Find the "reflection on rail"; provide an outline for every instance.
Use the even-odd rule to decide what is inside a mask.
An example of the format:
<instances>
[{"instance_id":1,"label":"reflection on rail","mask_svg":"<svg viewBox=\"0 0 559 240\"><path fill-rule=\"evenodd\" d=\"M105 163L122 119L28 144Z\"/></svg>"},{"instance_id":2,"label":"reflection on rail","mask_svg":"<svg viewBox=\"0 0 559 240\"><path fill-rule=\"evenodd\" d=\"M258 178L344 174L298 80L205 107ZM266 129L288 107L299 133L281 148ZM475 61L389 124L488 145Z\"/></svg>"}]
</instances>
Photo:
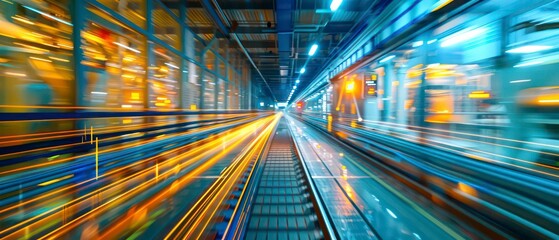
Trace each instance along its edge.
<instances>
[{"instance_id":1,"label":"reflection on rail","mask_svg":"<svg viewBox=\"0 0 559 240\"><path fill-rule=\"evenodd\" d=\"M493 237L550 238L557 238L558 214L559 205L557 205L559 172L557 167L540 163L530 163L517 158L494 154L486 149L480 148L469 148L456 145L454 139L460 138L462 142L473 141L491 145L491 140L498 140L497 148L513 148L512 140L507 139L485 138L479 135L418 127L404 128L397 124L365 121L361 123L355 120L339 118L334 121L332 117L309 114L304 114L298 118L324 133L332 136L363 154L374 157L370 160L362 162L363 165L372 165L381 169L447 210L453 212L463 220L471 223L477 228ZM516 147L516 151L527 151L531 150ZM540 153L553 155L552 151Z\"/></svg>"}]
</instances>

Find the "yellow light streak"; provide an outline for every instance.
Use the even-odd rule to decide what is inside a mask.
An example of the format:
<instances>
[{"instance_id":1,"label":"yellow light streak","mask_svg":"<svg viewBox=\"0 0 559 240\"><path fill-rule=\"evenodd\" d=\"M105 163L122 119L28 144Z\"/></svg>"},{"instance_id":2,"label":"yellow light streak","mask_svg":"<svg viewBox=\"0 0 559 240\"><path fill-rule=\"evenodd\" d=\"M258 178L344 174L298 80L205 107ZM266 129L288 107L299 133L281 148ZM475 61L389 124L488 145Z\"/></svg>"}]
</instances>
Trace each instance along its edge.
<instances>
[{"instance_id":1,"label":"yellow light streak","mask_svg":"<svg viewBox=\"0 0 559 240\"><path fill-rule=\"evenodd\" d=\"M15 20L25 23L32 25L35 25L35 23L25 18L17 16L15 16L11 17Z\"/></svg>"},{"instance_id":2,"label":"yellow light streak","mask_svg":"<svg viewBox=\"0 0 559 240\"><path fill-rule=\"evenodd\" d=\"M50 59L63 62L69 62L71 61L66 59L55 57L49 56Z\"/></svg>"},{"instance_id":3,"label":"yellow light streak","mask_svg":"<svg viewBox=\"0 0 559 240\"><path fill-rule=\"evenodd\" d=\"M144 160L137 161L132 164L119 168L110 171L101 176L104 177L108 177L112 175L115 175L128 169L145 164L156 159L166 155L172 155L185 149L188 149L201 143L205 143L202 146L184 154L181 156L186 157L196 155L205 151L210 148L217 146L218 142L210 142L205 139L198 141L182 146L182 147L173 149ZM1 213L30 204L32 202L38 202L48 198L52 196L56 196L59 194L81 185L85 184L89 182L93 181L93 179L89 179L71 186L54 191L49 193L43 194L33 199L30 199L13 206L2 209L0 209L0 213ZM121 181L115 183L107 185L107 188L115 185ZM142 171L147 173L147 170ZM127 179L122 179L123 182ZM133 174L130 178L135 176Z\"/></svg>"},{"instance_id":4,"label":"yellow light streak","mask_svg":"<svg viewBox=\"0 0 559 240\"><path fill-rule=\"evenodd\" d=\"M485 99L490 98L490 94L488 93L472 93L468 95L469 98L474 99Z\"/></svg>"},{"instance_id":5,"label":"yellow light streak","mask_svg":"<svg viewBox=\"0 0 559 240\"><path fill-rule=\"evenodd\" d=\"M222 183L226 181L226 176L230 174L230 172L235 171L237 178L245 169L249 162L250 161L244 161L244 165L241 166L229 167L224 171L222 172L220 180L215 182L194 205L173 228L164 239L169 239L177 235L182 235L186 238L199 239L217 210L219 205L223 202L227 195L226 193L217 194L213 194L213 197L206 201L204 201L205 198L214 192L213 189L218 187ZM277 116L281 116L279 113L274 120L258 137L258 138L245 147L243 152L250 151L244 159L251 159L257 149L262 150L264 141L269 138L275 125L279 119ZM236 181L228 181L229 184L221 187L226 190L224 191L230 190L232 186ZM200 225L202 224L201 229L195 237L193 235ZM241 162L241 159L237 158L233 162ZM202 216L206 218L198 217L197 216ZM207 215L210 210L209 217ZM243 156L242 152L240 155Z\"/></svg>"},{"instance_id":6,"label":"yellow light streak","mask_svg":"<svg viewBox=\"0 0 559 240\"><path fill-rule=\"evenodd\" d=\"M32 59L45 62L53 62L51 60L42 58L34 57L30 57L28 58Z\"/></svg>"},{"instance_id":7,"label":"yellow light streak","mask_svg":"<svg viewBox=\"0 0 559 240\"><path fill-rule=\"evenodd\" d=\"M38 184L38 186L47 186L66 179L72 178L74 175L75 174L72 174L68 175L55 179Z\"/></svg>"},{"instance_id":8,"label":"yellow light streak","mask_svg":"<svg viewBox=\"0 0 559 240\"><path fill-rule=\"evenodd\" d=\"M123 196L127 196L132 193L136 192L144 188L150 181L147 181L128 191L94 209L96 210L108 207L108 205L117 201L121 201ZM0 230L0 234L2 234L18 227L20 227L27 223L34 221L42 216L48 215L61 208L63 206L59 206L38 215L32 218L19 223L4 230ZM121 183L134 177L140 176L140 174L150 174L153 170L153 166L144 170L144 171L131 176L119 180L117 183L102 187L98 192L100 192L108 190L116 184ZM263 119L261 119L254 122L247 126L240 128L245 130L240 132L242 133L234 135L232 134L226 135L229 137L236 137L247 136L246 132L250 131L254 129L254 125L262 123ZM195 155L200 152L204 153L208 151L201 147L199 152L196 148L194 157L181 164L182 165L186 164L188 165L197 160L202 159L202 155ZM90 193L83 196L73 200L65 205L76 204L80 201L89 198L91 195L99 193ZM66 225L73 223L81 219L82 221L84 218L84 214ZM218 146L221 142L218 140L213 140L214 146ZM9 236L14 236L21 233L22 230L17 231ZM44 219L34 223L32 224L39 226ZM179 159L184 157L185 154L174 157L175 159ZM164 175L168 175L172 173L172 171L168 171L162 174ZM167 162L172 163L170 158ZM0 212L6 211L4 208ZM111 175L112 173L106 173ZM90 211L88 214L92 212Z\"/></svg>"},{"instance_id":9,"label":"yellow light streak","mask_svg":"<svg viewBox=\"0 0 559 240\"><path fill-rule=\"evenodd\" d=\"M150 199L144 206L149 206L154 204L165 198L170 194L174 192L171 188L182 186L191 181L193 176L196 176L210 167L214 165L217 161L240 143L239 139L246 136L257 126L262 124L266 119L260 119L244 127L235 134L228 135L238 139L228 146L224 151L220 151L217 155L205 161L199 166L179 179L176 180L175 184L168 186L158 194ZM81 223L85 222L89 218L93 218L99 215L101 211L106 211L111 204L117 204L130 198L130 195L146 188L155 183L155 178L152 178L144 182L107 202L102 204L90 211L76 218L64 225L56 229L50 233L41 237L40 239L57 239ZM183 168L185 164L202 159L202 155L198 155L184 163L179 164L180 168ZM126 221L119 221L119 222L111 225L112 229L116 229ZM162 177L173 173L172 169L162 174ZM105 230L104 235L110 234L112 230ZM148 169L151 173L153 170L153 166ZM217 138L216 142L220 143L222 141ZM132 216L128 216L124 218L127 219ZM137 208L138 211L144 208Z\"/></svg>"},{"instance_id":10,"label":"yellow light streak","mask_svg":"<svg viewBox=\"0 0 559 240\"><path fill-rule=\"evenodd\" d=\"M98 137L96 137L95 144L96 144L95 149L96 147L95 152L95 159L96 163L95 161L96 169L96 180L98 180L99 176L99 170L98 172L99 162L99 158L98 141Z\"/></svg>"},{"instance_id":11,"label":"yellow light streak","mask_svg":"<svg viewBox=\"0 0 559 240\"><path fill-rule=\"evenodd\" d=\"M3 73L7 74L5 75L20 77L26 77L27 75L23 73L13 72L9 72L7 71Z\"/></svg>"},{"instance_id":12,"label":"yellow light streak","mask_svg":"<svg viewBox=\"0 0 559 240\"><path fill-rule=\"evenodd\" d=\"M14 173L32 169L38 168L70 161L78 158L87 156L91 156L93 153L86 154L79 156L75 156L64 159L61 159L44 163L39 163L31 165L25 165L21 167L14 169L9 169L0 171L0 176ZM143 144L147 144L162 139L150 139L152 140L147 140L139 142L121 146L116 147L100 151L100 153L107 153L112 151L116 151L128 148L139 146ZM211 128L213 126L208 126L189 132L192 133L206 130ZM185 134L186 133L176 133L169 135L164 139L171 137L178 136ZM215 127L220 126L224 126L228 124L222 123L223 124L214 125ZM230 124L237 122L241 122L243 120L239 120ZM111 139L116 139L120 137L115 137Z\"/></svg>"}]
</instances>

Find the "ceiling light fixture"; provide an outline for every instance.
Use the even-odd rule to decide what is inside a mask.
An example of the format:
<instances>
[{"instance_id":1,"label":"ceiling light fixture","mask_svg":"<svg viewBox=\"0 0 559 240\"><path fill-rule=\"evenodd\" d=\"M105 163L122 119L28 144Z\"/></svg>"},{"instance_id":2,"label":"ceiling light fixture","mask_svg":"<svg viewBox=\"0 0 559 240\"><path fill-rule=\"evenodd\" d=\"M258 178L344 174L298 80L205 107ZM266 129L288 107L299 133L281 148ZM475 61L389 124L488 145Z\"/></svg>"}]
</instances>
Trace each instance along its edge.
<instances>
[{"instance_id":1,"label":"ceiling light fixture","mask_svg":"<svg viewBox=\"0 0 559 240\"><path fill-rule=\"evenodd\" d=\"M423 45L425 43L422 41L417 41L412 43L412 47L418 47Z\"/></svg>"},{"instance_id":2,"label":"ceiling light fixture","mask_svg":"<svg viewBox=\"0 0 559 240\"><path fill-rule=\"evenodd\" d=\"M315 54L318 48L318 45L317 44L313 44L309 51L309 55L312 56Z\"/></svg>"},{"instance_id":3,"label":"ceiling light fixture","mask_svg":"<svg viewBox=\"0 0 559 240\"><path fill-rule=\"evenodd\" d=\"M305 73L306 69L304 68L305 67L301 68L300 72L301 74Z\"/></svg>"},{"instance_id":4,"label":"ceiling light fixture","mask_svg":"<svg viewBox=\"0 0 559 240\"><path fill-rule=\"evenodd\" d=\"M336 11L339 7L343 1L344 0L333 0L330 5L330 10L332 11Z\"/></svg>"},{"instance_id":5,"label":"ceiling light fixture","mask_svg":"<svg viewBox=\"0 0 559 240\"><path fill-rule=\"evenodd\" d=\"M380 60L379 63L383 63L388 61L396 57L395 55L392 55L388 56Z\"/></svg>"}]
</instances>

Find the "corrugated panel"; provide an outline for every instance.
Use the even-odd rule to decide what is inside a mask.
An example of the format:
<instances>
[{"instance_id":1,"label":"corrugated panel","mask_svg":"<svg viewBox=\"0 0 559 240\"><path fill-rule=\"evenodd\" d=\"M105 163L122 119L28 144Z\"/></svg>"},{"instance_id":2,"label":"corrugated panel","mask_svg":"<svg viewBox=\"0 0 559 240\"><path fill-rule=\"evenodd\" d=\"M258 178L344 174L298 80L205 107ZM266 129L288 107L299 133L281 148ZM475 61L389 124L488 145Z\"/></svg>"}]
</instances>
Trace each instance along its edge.
<instances>
[{"instance_id":1,"label":"corrugated panel","mask_svg":"<svg viewBox=\"0 0 559 240\"><path fill-rule=\"evenodd\" d=\"M359 16L360 12L354 12L342 11L338 11L340 12L336 12L332 17L331 21L334 22L340 22L351 21L355 21Z\"/></svg>"},{"instance_id":2,"label":"corrugated panel","mask_svg":"<svg viewBox=\"0 0 559 240\"><path fill-rule=\"evenodd\" d=\"M245 41L257 41L270 40L274 40L276 39L275 34L237 34L240 40Z\"/></svg>"},{"instance_id":3,"label":"corrugated panel","mask_svg":"<svg viewBox=\"0 0 559 240\"><path fill-rule=\"evenodd\" d=\"M167 13L164 9L158 8L154 9L153 8L152 14L153 12L153 20L157 25L162 26L170 26L174 27L179 25L178 24L175 20L175 19L170 16L168 12Z\"/></svg>"},{"instance_id":4,"label":"corrugated panel","mask_svg":"<svg viewBox=\"0 0 559 240\"><path fill-rule=\"evenodd\" d=\"M214 35L215 34L198 34L199 37L206 41L208 41L212 39L213 39Z\"/></svg>"},{"instance_id":5,"label":"corrugated panel","mask_svg":"<svg viewBox=\"0 0 559 240\"><path fill-rule=\"evenodd\" d=\"M191 8L187 10L187 24L190 26L196 26L200 27L205 26L213 26L213 22L212 22L211 18L205 10L200 8Z\"/></svg>"},{"instance_id":6,"label":"corrugated panel","mask_svg":"<svg viewBox=\"0 0 559 240\"><path fill-rule=\"evenodd\" d=\"M236 20L240 25L247 24L256 26L257 23L260 26L266 26L267 21L274 22L274 15L273 10L226 10L225 12L227 16L230 20Z\"/></svg>"}]
</instances>

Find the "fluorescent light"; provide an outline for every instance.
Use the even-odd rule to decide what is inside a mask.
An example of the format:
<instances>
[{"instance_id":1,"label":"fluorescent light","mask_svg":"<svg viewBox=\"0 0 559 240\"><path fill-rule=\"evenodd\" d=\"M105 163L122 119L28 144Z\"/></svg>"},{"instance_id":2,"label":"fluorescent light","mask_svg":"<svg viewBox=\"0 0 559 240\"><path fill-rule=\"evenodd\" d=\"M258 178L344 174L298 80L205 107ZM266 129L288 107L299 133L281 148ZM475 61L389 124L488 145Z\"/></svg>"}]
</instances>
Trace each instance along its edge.
<instances>
[{"instance_id":1,"label":"fluorescent light","mask_svg":"<svg viewBox=\"0 0 559 240\"><path fill-rule=\"evenodd\" d=\"M19 77L26 77L26 74L22 73L14 72L3 72L7 75Z\"/></svg>"},{"instance_id":2,"label":"fluorescent light","mask_svg":"<svg viewBox=\"0 0 559 240\"><path fill-rule=\"evenodd\" d=\"M127 46L123 44L117 42L113 42L114 44L129 50L137 53L141 53L142 52L138 50Z\"/></svg>"},{"instance_id":3,"label":"fluorescent light","mask_svg":"<svg viewBox=\"0 0 559 240\"><path fill-rule=\"evenodd\" d=\"M49 58L55 60L65 62L71 62L69 60L60 58L54 57L49 56Z\"/></svg>"},{"instance_id":4,"label":"fluorescent light","mask_svg":"<svg viewBox=\"0 0 559 240\"><path fill-rule=\"evenodd\" d=\"M529 82L532 80L530 79L525 79L521 80L515 80L509 82L511 83L518 83Z\"/></svg>"},{"instance_id":5,"label":"fluorescent light","mask_svg":"<svg viewBox=\"0 0 559 240\"><path fill-rule=\"evenodd\" d=\"M437 42L437 39L432 39L433 40L429 40L427 43L427 44L431 44Z\"/></svg>"},{"instance_id":6,"label":"fluorescent light","mask_svg":"<svg viewBox=\"0 0 559 240\"><path fill-rule=\"evenodd\" d=\"M302 67L300 71L301 75L303 73L305 73L306 69L304 67L303 68Z\"/></svg>"},{"instance_id":7,"label":"fluorescent light","mask_svg":"<svg viewBox=\"0 0 559 240\"><path fill-rule=\"evenodd\" d=\"M422 41L417 41L412 43L412 47L418 47L423 45L425 43Z\"/></svg>"},{"instance_id":8,"label":"fluorescent light","mask_svg":"<svg viewBox=\"0 0 559 240\"><path fill-rule=\"evenodd\" d=\"M297 87L298 86L293 86L293 89L296 89Z\"/></svg>"},{"instance_id":9,"label":"fluorescent light","mask_svg":"<svg viewBox=\"0 0 559 240\"><path fill-rule=\"evenodd\" d=\"M318 48L318 45L317 44L313 44L309 51L309 55L312 56L315 54Z\"/></svg>"},{"instance_id":10,"label":"fluorescent light","mask_svg":"<svg viewBox=\"0 0 559 240\"><path fill-rule=\"evenodd\" d=\"M28 6L23 6L23 7L28 9L32 11L40 14L45 17L52 19L65 24L70 26L74 26L71 23L56 17L52 16L51 15L38 10L30 7Z\"/></svg>"},{"instance_id":11,"label":"fluorescent light","mask_svg":"<svg viewBox=\"0 0 559 240\"><path fill-rule=\"evenodd\" d=\"M552 46L534 45L526 45L528 46L524 46L511 49L505 52L509 53L532 53L541 51L548 50L552 48Z\"/></svg>"},{"instance_id":12,"label":"fluorescent light","mask_svg":"<svg viewBox=\"0 0 559 240\"><path fill-rule=\"evenodd\" d=\"M390 209L386 208L387 212L394 218L397 219L397 217Z\"/></svg>"},{"instance_id":13,"label":"fluorescent light","mask_svg":"<svg viewBox=\"0 0 559 240\"><path fill-rule=\"evenodd\" d=\"M392 55L388 56L380 60L379 63L383 63L392 59L396 57L395 55Z\"/></svg>"},{"instance_id":14,"label":"fluorescent light","mask_svg":"<svg viewBox=\"0 0 559 240\"><path fill-rule=\"evenodd\" d=\"M300 80L298 79L295 81L297 85L299 82L300 84Z\"/></svg>"},{"instance_id":15,"label":"fluorescent light","mask_svg":"<svg viewBox=\"0 0 559 240\"><path fill-rule=\"evenodd\" d=\"M330 10L332 11L336 11L339 7L343 1L344 0L332 0L331 4L330 5Z\"/></svg>"},{"instance_id":16,"label":"fluorescent light","mask_svg":"<svg viewBox=\"0 0 559 240\"><path fill-rule=\"evenodd\" d=\"M467 29L463 30L449 36L442 40L441 47L447 47L463 42L470 40L476 37L485 33L487 29L483 28L477 28L475 29L471 29L473 30Z\"/></svg>"},{"instance_id":17,"label":"fluorescent light","mask_svg":"<svg viewBox=\"0 0 559 240\"><path fill-rule=\"evenodd\" d=\"M165 63L165 65L166 65L173 68L178 69L179 69L179 67L170 63Z\"/></svg>"},{"instance_id":18,"label":"fluorescent light","mask_svg":"<svg viewBox=\"0 0 559 240\"><path fill-rule=\"evenodd\" d=\"M35 57L30 57L28 58L40 61L48 62L52 62L51 60Z\"/></svg>"},{"instance_id":19,"label":"fluorescent light","mask_svg":"<svg viewBox=\"0 0 559 240\"><path fill-rule=\"evenodd\" d=\"M106 92L93 91L90 93L94 94L101 95L107 95L107 93Z\"/></svg>"},{"instance_id":20,"label":"fluorescent light","mask_svg":"<svg viewBox=\"0 0 559 240\"><path fill-rule=\"evenodd\" d=\"M533 60L535 61L531 61L520 63L514 66L514 68L516 68L528 66L537 65L543 63L543 61L537 60Z\"/></svg>"}]
</instances>

